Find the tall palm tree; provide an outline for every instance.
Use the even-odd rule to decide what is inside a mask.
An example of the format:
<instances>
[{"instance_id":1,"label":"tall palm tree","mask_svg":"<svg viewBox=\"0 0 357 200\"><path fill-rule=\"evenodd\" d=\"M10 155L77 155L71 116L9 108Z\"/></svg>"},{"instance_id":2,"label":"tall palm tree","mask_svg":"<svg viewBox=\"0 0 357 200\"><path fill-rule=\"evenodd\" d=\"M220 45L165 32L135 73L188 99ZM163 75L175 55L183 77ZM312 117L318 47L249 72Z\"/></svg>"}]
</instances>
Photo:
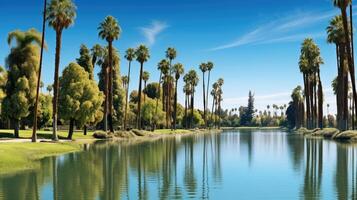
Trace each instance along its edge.
<instances>
[{"instance_id":1,"label":"tall palm tree","mask_svg":"<svg viewBox=\"0 0 357 200\"><path fill-rule=\"evenodd\" d=\"M215 112L215 107L217 99L217 94L219 93L217 93L219 86L217 82L215 82L212 86L212 88L211 93L210 93L213 98L212 99L212 106L211 117L211 121L213 124L214 127L214 119L217 118L213 115L215 114L214 110ZM214 116L215 118L213 118Z\"/></svg>"},{"instance_id":2,"label":"tall palm tree","mask_svg":"<svg viewBox=\"0 0 357 200\"><path fill-rule=\"evenodd\" d=\"M57 131L57 111L58 105L59 83L59 72L60 58L62 38L62 34L63 30L69 28L74 22L76 15L76 7L72 0L52 0L49 4L46 9L46 19L51 27L55 30L56 34L56 45L55 62L54 85L53 108L53 135L52 139L56 141L58 140Z\"/></svg>"},{"instance_id":3,"label":"tall palm tree","mask_svg":"<svg viewBox=\"0 0 357 200\"><path fill-rule=\"evenodd\" d=\"M174 106L174 115L173 126L174 130L176 130L177 116L177 93L178 81L183 73L184 73L184 68L182 64L180 63L175 63L177 64L173 65L173 72L175 75L175 89Z\"/></svg>"},{"instance_id":4,"label":"tall palm tree","mask_svg":"<svg viewBox=\"0 0 357 200\"><path fill-rule=\"evenodd\" d=\"M148 71L144 71L143 74L142 78L144 82L144 90L146 88L147 82L148 81L150 77L150 73ZM146 100L146 95L144 95L144 104Z\"/></svg>"},{"instance_id":5,"label":"tall palm tree","mask_svg":"<svg viewBox=\"0 0 357 200\"><path fill-rule=\"evenodd\" d=\"M190 124L189 122L190 126L188 127L192 128L193 123L194 109L194 100L195 88L198 84L199 80L199 78L196 71L195 70L191 70L188 72L189 82L191 86L191 98L190 103L191 109Z\"/></svg>"},{"instance_id":6,"label":"tall palm tree","mask_svg":"<svg viewBox=\"0 0 357 200\"><path fill-rule=\"evenodd\" d=\"M351 47L351 44L352 32L349 28L348 20L347 15L347 7L351 5L352 1L353 0L333 0L333 2L334 6L339 8L341 12L344 30L344 35L346 43L347 59L350 75L350 77L352 85L352 91L354 99L355 109L355 113L357 113L357 96L355 80L355 71L354 67L353 58ZM352 119L353 123L354 125L354 119L353 121ZM350 38L350 33L351 35L351 36Z\"/></svg>"},{"instance_id":7,"label":"tall palm tree","mask_svg":"<svg viewBox=\"0 0 357 200\"><path fill-rule=\"evenodd\" d=\"M127 74L128 80L126 90L125 110L124 115L124 130L126 130L127 124L127 116L128 100L130 81L131 63L134 59L136 59L135 49L131 48L128 48L126 51L125 58L127 59L128 63L128 76Z\"/></svg>"},{"instance_id":8,"label":"tall palm tree","mask_svg":"<svg viewBox=\"0 0 357 200\"><path fill-rule=\"evenodd\" d=\"M158 63L158 69L160 72L160 74L158 88L159 93L161 93L160 90L161 86L160 85L163 78L165 83L166 77L168 77L170 68L169 65L169 63L165 58ZM166 112L166 127L168 127L168 121L169 119L168 112ZM156 100L156 112L157 114L158 105L158 101L160 97L159 96ZM165 98L165 94L166 93L162 92L162 99L164 100ZM165 110L164 107L165 109L164 101L163 102L163 110Z\"/></svg>"},{"instance_id":9,"label":"tall palm tree","mask_svg":"<svg viewBox=\"0 0 357 200\"><path fill-rule=\"evenodd\" d=\"M209 97L209 92L210 80L211 70L212 70L214 66L213 62L209 61L208 63L207 61L207 66L208 76L207 85L206 98L205 103L206 101L206 111L208 107Z\"/></svg>"},{"instance_id":10,"label":"tall palm tree","mask_svg":"<svg viewBox=\"0 0 357 200\"><path fill-rule=\"evenodd\" d=\"M221 103L223 99L222 100L222 96L223 92L222 87L224 83L224 80L221 78L220 77L217 81L219 88L217 92L218 100L218 111L219 115L218 113L219 119L218 128L222 127L221 126L221 119L222 115L221 117L222 114Z\"/></svg>"},{"instance_id":11,"label":"tall palm tree","mask_svg":"<svg viewBox=\"0 0 357 200\"><path fill-rule=\"evenodd\" d=\"M42 26L42 30L41 47L39 65L38 78L37 82L36 95L34 110L33 127L32 138L32 142L37 142L37 133L36 135L37 127L37 114L39 99L39 93L41 79L42 65L43 55L43 51L45 47L45 37L46 19L46 12L47 0L44 0L44 8Z\"/></svg>"},{"instance_id":12,"label":"tall palm tree","mask_svg":"<svg viewBox=\"0 0 357 200\"><path fill-rule=\"evenodd\" d=\"M205 73L208 69L207 64L205 63L201 63L199 67L200 71L201 69L203 79L202 83L203 87L203 101L204 109L203 107L204 118L205 126L207 126L206 110L206 98L205 91L206 93L205 86Z\"/></svg>"},{"instance_id":13,"label":"tall palm tree","mask_svg":"<svg viewBox=\"0 0 357 200\"><path fill-rule=\"evenodd\" d=\"M190 95L192 95L192 86L191 86L189 73L186 73L183 78L183 80L185 83L183 90L183 91L185 94L185 127L186 129L189 128L189 123L188 112L188 108L191 107L190 104Z\"/></svg>"},{"instance_id":14,"label":"tall palm tree","mask_svg":"<svg viewBox=\"0 0 357 200\"><path fill-rule=\"evenodd\" d=\"M169 61L169 67L170 67L168 80L167 85L167 105L167 111L170 118L169 122L171 126L172 121L171 120L172 116L171 112L172 90L172 84L173 86L172 80L173 82L172 73L173 71L172 66L172 62L177 56L177 52L174 48L170 47L166 50L166 57Z\"/></svg>"},{"instance_id":15,"label":"tall palm tree","mask_svg":"<svg viewBox=\"0 0 357 200\"><path fill-rule=\"evenodd\" d=\"M99 32L99 37L106 40L108 43L108 51L109 55L108 56L109 64L107 68L105 78L106 76L106 93L105 91L107 103L105 103L105 104L104 115L105 113L104 119L106 119L104 122L104 129L106 132L107 128L107 119L109 122L109 128L111 132L114 132L113 121L113 41L119 39L119 37L121 33L121 29L119 25L117 20L113 17L112 16L108 16L103 20L105 21L101 22L98 28ZM109 112L108 110L109 107Z\"/></svg>"},{"instance_id":16,"label":"tall palm tree","mask_svg":"<svg viewBox=\"0 0 357 200\"><path fill-rule=\"evenodd\" d=\"M140 45L136 50L135 55L136 53L136 59L140 64L140 73L139 80L138 97L138 101L137 120L137 128L140 129L141 129L141 101L142 87L142 83L143 71L144 63L147 62L150 57L149 50L145 45Z\"/></svg>"},{"instance_id":17,"label":"tall palm tree","mask_svg":"<svg viewBox=\"0 0 357 200\"><path fill-rule=\"evenodd\" d=\"M346 60L345 45L346 43L344 35L344 31L342 19L342 16L339 15L334 17L330 22L329 25L326 29L328 35L327 38L327 42L335 45L336 54L337 62L336 61L338 74L337 77L333 83L335 91L336 96L337 108L337 127L341 130L346 130L347 128L348 107L346 98L345 97L347 93L347 81L348 71L345 60Z\"/></svg>"}]
</instances>

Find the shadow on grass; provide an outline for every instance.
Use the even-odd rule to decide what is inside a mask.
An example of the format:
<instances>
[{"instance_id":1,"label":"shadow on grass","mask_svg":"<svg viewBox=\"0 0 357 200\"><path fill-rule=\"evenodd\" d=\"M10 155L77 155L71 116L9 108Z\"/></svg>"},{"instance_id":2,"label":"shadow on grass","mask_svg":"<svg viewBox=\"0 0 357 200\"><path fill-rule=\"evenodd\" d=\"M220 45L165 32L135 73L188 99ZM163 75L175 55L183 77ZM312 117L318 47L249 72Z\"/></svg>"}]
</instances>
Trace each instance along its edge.
<instances>
[{"instance_id":1,"label":"shadow on grass","mask_svg":"<svg viewBox=\"0 0 357 200\"><path fill-rule=\"evenodd\" d=\"M52 139L52 134L44 133L37 133L37 138L40 139ZM11 132L0 132L0 138L15 138L14 134ZM31 139L31 136L29 136L25 137L21 136L21 132L20 134L20 137L18 138L23 139ZM61 139L66 139L68 138L60 135L58 135L58 138Z\"/></svg>"}]
</instances>

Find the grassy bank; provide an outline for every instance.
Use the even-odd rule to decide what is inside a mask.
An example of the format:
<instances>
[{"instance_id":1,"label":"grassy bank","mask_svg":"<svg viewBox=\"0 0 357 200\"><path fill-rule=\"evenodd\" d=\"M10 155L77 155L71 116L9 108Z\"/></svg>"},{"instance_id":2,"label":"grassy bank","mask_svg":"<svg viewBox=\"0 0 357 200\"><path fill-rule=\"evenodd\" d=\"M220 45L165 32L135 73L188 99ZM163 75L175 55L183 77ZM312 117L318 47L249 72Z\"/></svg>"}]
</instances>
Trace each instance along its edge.
<instances>
[{"instance_id":1,"label":"grassy bank","mask_svg":"<svg viewBox=\"0 0 357 200\"><path fill-rule=\"evenodd\" d=\"M71 143L0 143L0 174L7 174L22 170L35 169L39 166L39 162L37 162L39 159L50 156L77 151L79 151L81 148L79 144Z\"/></svg>"}]
</instances>

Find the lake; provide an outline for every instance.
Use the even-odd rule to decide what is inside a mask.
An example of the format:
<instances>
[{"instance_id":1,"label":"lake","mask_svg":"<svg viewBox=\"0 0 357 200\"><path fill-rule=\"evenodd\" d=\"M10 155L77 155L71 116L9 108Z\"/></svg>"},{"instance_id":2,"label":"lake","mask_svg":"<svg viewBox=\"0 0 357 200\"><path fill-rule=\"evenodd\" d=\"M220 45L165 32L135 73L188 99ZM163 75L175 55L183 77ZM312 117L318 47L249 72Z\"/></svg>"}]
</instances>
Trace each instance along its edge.
<instances>
[{"instance_id":1,"label":"lake","mask_svg":"<svg viewBox=\"0 0 357 200\"><path fill-rule=\"evenodd\" d=\"M226 131L220 134L204 134L185 136L168 137L152 141L99 142L95 144L85 145L83 152L73 153L41 160L39 170L22 172L15 175L8 175L0 176L0 199L32 199L91 200L101 199L105 200L124 199L243 199L251 200L258 199L285 199L357 199L357 145L342 144L327 140L317 139L311 139L281 131L245 131Z\"/></svg>"}]
</instances>

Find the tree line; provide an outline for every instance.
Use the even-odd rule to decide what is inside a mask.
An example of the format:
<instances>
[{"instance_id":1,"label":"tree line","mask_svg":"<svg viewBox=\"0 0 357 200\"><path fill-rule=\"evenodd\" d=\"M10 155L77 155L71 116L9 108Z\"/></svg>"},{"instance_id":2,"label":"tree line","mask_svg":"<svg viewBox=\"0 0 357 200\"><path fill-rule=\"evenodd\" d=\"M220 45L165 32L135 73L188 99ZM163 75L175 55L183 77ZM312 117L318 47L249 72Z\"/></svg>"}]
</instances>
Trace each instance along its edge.
<instances>
[{"instance_id":1,"label":"tree line","mask_svg":"<svg viewBox=\"0 0 357 200\"><path fill-rule=\"evenodd\" d=\"M202 73L202 87L203 107L202 111L194 108L195 92L199 82L199 76L196 70L191 69L184 75L184 64L174 62L177 56L176 48L170 47L165 51L165 57L157 64L160 75L158 82L148 83L151 74L145 70L145 64L150 58L150 49L144 45L140 45L136 48L127 48L124 58L128 61L128 72L127 76L121 76L120 69L121 58L118 50L114 47L113 42L119 39L122 31L118 21L112 16L107 16L98 26L98 36L108 44L104 45L95 44L91 49L84 44L80 46L78 58L73 62L68 64L60 75L62 36L65 30L73 26L76 16L76 7L72 0L44 0L44 7L42 33L33 28L26 31L16 30L9 33L8 38L8 43L11 49L6 59L5 70L1 70L0 82L1 86L1 117L8 127L13 127L15 137L19 137L19 130L26 126L33 127L33 135L32 139L35 143L37 138L36 129L52 125L52 137L54 141L58 140L58 125L69 125L68 139L72 139L75 126L83 129L86 135L88 126L110 132L120 129L126 130L132 128L143 129L168 128L173 130L179 127L189 128L219 126L221 109L223 79L220 79L210 87L211 71L215 65L211 61L200 64L199 68ZM53 84L47 86L47 94L41 91L44 85L41 81L41 75L43 51L47 49L45 40L46 24L54 30L56 35L55 60ZM128 95L131 82L131 69L133 61L137 61L140 67L138 90L134 90ZM181 78L184 82L183 92L185 96L185 103L184 107L178 103L178 84ZM209 92L212 97L212 111L208 108ZM94 73L95 66L100 69L97 82Z\"/></svg>"}]
</instances>

